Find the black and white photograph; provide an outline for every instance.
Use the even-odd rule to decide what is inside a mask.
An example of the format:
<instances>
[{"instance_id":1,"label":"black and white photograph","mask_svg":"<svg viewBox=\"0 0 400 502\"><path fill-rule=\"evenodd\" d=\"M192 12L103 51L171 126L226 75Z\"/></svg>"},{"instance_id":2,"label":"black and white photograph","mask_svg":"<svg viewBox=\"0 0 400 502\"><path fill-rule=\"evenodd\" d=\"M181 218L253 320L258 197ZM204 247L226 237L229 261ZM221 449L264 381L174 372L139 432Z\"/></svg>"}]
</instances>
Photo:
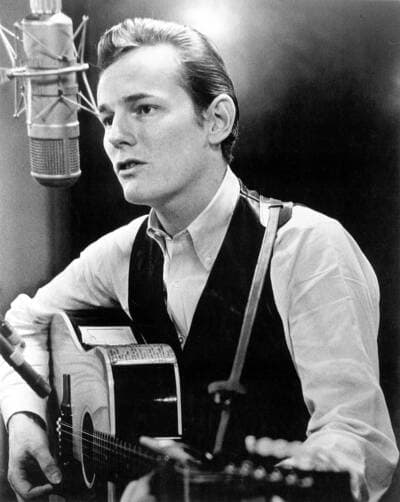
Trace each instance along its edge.
<instances>
[{"instance_id":1,"label":"black and white photograph","mask_svg":"<svg viewBox=\"0 0 400 502\"><path fill-rule=\"evenodd\" d=\"M0 0L0 502L398 502L400 498L400 104L400 0Z\"/></svg>"}]
</instances>

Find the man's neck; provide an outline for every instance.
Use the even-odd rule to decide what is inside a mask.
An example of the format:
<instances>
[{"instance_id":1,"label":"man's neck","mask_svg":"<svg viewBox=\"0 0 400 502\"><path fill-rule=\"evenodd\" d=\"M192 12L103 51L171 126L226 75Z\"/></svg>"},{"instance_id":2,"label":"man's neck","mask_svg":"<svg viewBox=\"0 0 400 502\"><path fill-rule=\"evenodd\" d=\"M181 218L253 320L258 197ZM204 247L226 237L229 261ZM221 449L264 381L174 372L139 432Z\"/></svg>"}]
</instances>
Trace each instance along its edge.
<instances>
[{"instance_id":1,"label":"man's neck","mask_svg":"<svg viewBox=\"0 0 400 502\"><path fill-rule=\"evenodd\" d=\"M175 235L184 229L188 227L207 206L215 195L221 184L225 176L227 167L224 164L223 168L217 168L205 179L199 181L194 188L191 193L186 193L181 196L176 198L168 204L154 209L158 219L164 230L171 236Z\"/></svg>"}]
</instances>

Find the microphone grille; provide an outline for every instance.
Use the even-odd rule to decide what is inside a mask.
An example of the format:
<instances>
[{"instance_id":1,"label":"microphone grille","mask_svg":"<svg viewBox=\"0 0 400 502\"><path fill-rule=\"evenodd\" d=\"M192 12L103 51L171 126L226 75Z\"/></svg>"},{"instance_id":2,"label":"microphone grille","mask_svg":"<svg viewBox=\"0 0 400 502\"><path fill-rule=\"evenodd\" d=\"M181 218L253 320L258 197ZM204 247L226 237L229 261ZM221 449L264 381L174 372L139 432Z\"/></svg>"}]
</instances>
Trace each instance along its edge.
<instances>
[{"instance_id":1,"label":"microphone grille","mask_svg":"<svg viewBox=\"0 0 400 502\"><path fill-rule=\"evenodd\" d=\"M31 166L31 174L38 182L46 186L57 187L67 187L72 185L77 180L81 173L80 168L79 143L79 138L49 139L41 139L29 137L29 142Z\"/></svg>"},{"instance_id":2,"label":"microphone grille","mask_svg":"<svg viewBox=\"0 0 400 502\"><path fill-rule=\"evenodd\" d=\"M61 11L61 0L30 0L30 6L32 14L53 14Z\"/></svg>"}]
</instances>

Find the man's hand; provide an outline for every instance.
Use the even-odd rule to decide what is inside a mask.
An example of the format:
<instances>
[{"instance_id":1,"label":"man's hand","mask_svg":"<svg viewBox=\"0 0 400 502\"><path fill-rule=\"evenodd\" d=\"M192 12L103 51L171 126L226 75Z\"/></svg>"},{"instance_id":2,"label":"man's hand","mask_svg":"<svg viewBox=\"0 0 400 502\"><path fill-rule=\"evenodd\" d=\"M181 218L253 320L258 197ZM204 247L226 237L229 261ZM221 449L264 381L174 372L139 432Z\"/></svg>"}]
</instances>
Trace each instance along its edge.
<instances>
[{"instance_id":1,"label":"man's hand","mask_svg":"<svg viewBox=\"0 0 400 502\"><path fill-rule=\"evenodd\" d=\"M284 440L273 440L269 438L264 438L256 439L253 435L246 437L246 447L249 453L256 453L262 456L272 456L282 460L276 465L285 468L296 468L304 470L325 471L349 471L350 477L351 489L355 500L359 501L368 500L368 491L362 475L350 464L346 455L340 455L335 451L315 445L311 446L306 442L302 443L298 441L289 442Z\"/></svg>"},{"instance_id":2,"label":"man's hand","mask_svg":"<svg viewBox=\"0 0 400 502\"><path fill-rule=\"evenodd\" d=\"M121 502L156 502L156 498L150 494L150 487L149 482L152 474L150 474L143 477L138 480L130 482L125 489L122 495Z\"/></svg>"},{"instance_id":3,"label":"man's hand","mask_svg":"<svg viewBox=\"0 0 400 502\"><path fill-rule=\"evenodd\" d=\"M53 490L53 485L61 483L61 473L50 453L49 448L47 435L41 426L37 423L27 414L21 412L16 414L11 417L8 423L9 433L9 456L8 479L11 486L16 493L19 500L30 500L48 494Z\"/></svg>"},{"instance_id":4,"label":"man's hand","mask_svg":"<svg viewBox=\"0 0 400 502\"><path fill-rule=\"evenodd\" d=\"M292 457L280 463L279 465L285 467L293 467L306 470L325 471L335 471L337 472L345 470L349 471L351 489L353 496L356 501L363 501L369 499L367 489L363 480L357 472L349 466L346 467L338 462L337 455L325 448L321 448L316 446L309 447L305 445L297 449Z\"/></svg>"}]
</instances>

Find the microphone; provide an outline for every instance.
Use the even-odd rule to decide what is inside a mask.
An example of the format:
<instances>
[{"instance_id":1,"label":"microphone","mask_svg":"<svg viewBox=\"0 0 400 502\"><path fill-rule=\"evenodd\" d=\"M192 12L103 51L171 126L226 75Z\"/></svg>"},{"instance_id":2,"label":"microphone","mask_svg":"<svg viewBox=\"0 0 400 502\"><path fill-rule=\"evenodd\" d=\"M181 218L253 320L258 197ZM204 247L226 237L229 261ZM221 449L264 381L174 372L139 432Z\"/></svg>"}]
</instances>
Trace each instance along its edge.
<instances>
[{"instance_id":1,"label":"microphone","mask_svg":"<svg viewBox=\"0 0 400 502\"><path fill-rule=\"evenodd\" d=\"M24 346L22 339L11 326L11 325L0 316L0 354L4 359L26 382L39 396L43 398L51 394L51 387L40 374L37 373L24 359L21 348Z\"/></svg>"},{"instance_id":2,"label":"microphone","mask_svg":"<svg viewBox=\"0 0 400 502\"><path fill-rule=\"evenodd\" d=\"M83 63L83 57L87 19L84 15L84 19L74 35L72 20L61 11L61 0L30 0L31 13L19 23L14 23L23 36L14 36L22 44L24 55L24 65L16 67L17 54L12 49L5 34L12 35L6 28L0 25L0 36L14 66L6 71L7 79L16 78L20 82L16 95L20 90L21 98L16 107L15 116L19 116L25 110L29 143L31 175L43 186L65 188L74 184L81 174L80 166L78 109L82 108L97 115L97 108L87 80L85 71L89 68L89 64ZM88 99L78 89L77 72L82 72L82 78L88 94ZM81 41L77 51L74 42L75 36L82 31ZM89 109L81 104L82 97L89 107ZM22 98L24 106L22 110Z\"/></svg>"},{"instance_id":3,"label":"microphone","mask_svg":"<svg viewBox=\"0 0 400 502\"><path fill-rule=\"evenodd\" d=\"M26 95L30 105L27 109L27 125L30 151L31 175L42 185L54 187L69 187L80 177L79 136L79 124L77 116L78 103L77 98L78 89L76 75L70 68L77 62L73 37L72 20L61 12L61 1L44 1L30 0L32 14L21 21L23 46L27 59L26 64L28 72L33 69L33 76L35 71L69 69L67 73L56 73L48 75L40 73L27 79Z\"/></svg>"}]
</instances>

